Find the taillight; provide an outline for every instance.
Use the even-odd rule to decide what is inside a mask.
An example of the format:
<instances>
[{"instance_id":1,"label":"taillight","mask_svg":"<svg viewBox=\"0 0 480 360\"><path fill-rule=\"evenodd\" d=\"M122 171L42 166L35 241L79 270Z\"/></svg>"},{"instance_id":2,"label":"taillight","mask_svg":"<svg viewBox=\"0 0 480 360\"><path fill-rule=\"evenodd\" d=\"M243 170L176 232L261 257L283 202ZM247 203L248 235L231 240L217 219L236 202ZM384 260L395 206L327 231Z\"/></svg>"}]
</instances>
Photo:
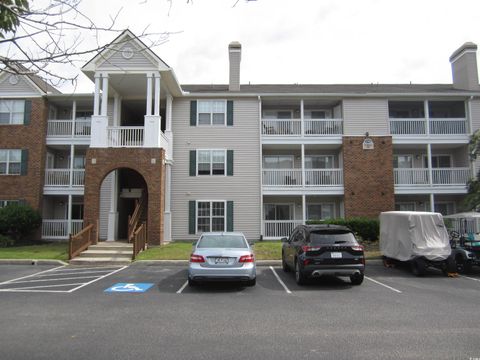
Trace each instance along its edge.
<instances>
[{"instance_id":1,"label":"taillight","mask_svg":"<svg viewBox=\"0 0 480 360\"><path fill-rule=\"evenodd\" d=\"M195 263L201 263L205 262L205 260L203 256L194 254L192 253L190 257L190 262Z\"/></svg>"},{"instance_id":2,"label":"taillight","mask_svg":"<svg viewBox=\"0 0 480 360\"><path fill-rule=\"evenodd\" d=\"M361 245L355 245L357 246L353 246L350 248L354 251L364 251L364 247Z\"/></svg>"},{"instance_id":3,"label":"taillight","mask_svg":"<svg viewBox=\"0 0 480 360\"><path fill-rule=\"evenodd\" d=\"M321 248L321 246L314 247L308 246L302 246L302 250L305 252L310 252L319 251Z\"/></svg>"},{"instance_id":4,"label":"taillight","mask_svg":"<svg viewBox=\"0 0 480 360\"><path fill-rule=\"evenodd\" d=\"M252 254L248 254L250 255L244 255L239 258L239 263L249 263L254 262L254 255Z\"/></svg>"}]
</instances>

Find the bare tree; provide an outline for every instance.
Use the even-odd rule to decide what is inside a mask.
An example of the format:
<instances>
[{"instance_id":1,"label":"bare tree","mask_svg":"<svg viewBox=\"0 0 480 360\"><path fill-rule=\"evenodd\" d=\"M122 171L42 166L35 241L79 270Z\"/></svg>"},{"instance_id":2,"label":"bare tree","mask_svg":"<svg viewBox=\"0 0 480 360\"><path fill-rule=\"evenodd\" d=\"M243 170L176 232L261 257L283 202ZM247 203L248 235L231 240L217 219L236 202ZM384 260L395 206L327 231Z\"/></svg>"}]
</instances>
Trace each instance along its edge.
<instances>
[{"instance_id":1,"label":"bare tree","mask_svg":"<svg viewBox=\"0 0 480 360\"><path fill-rule=\"evenodd\" d=\"M2 70L10 73L24 75L36 75L41 77L52 85L58 85L67 81L75 83L78 75L70 77L53 70L52 66L63 64L73 65L77 62L84 62L84 55L98 52L108 47L110 43L101 45L98 40L101 33L115 33L120 34L124 29L116 28L116 21L121 9L109 17L107 25L99 26L86 14L80 10L80 4L82 0L49 0L33 2L29 4L29 0L0 0L0 62ZM170 33L148 33L148 25L137 37L142 39L149 48L157 46L167 41ZM96 34L94 43L85 40L87 34ZM44 4L37 8L36 3Z\"/></svg>"}]
</instances>

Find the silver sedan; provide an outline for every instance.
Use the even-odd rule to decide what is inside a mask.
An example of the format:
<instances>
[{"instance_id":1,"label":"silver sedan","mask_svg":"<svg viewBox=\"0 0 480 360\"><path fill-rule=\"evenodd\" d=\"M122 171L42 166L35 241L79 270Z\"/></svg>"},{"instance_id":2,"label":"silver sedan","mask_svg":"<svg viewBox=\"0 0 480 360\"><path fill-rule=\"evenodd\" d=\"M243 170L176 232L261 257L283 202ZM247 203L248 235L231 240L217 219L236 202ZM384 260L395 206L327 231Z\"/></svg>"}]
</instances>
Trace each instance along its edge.
<instances>
[{"instance_id":1,"label":"silver sedan","mask_svg":"<svg viewBox=\"0 0 480 360\"><path fill-rule=\"evenodd\" d=\"M210 232L203 233L195 244L190 259L188 273L188 282L190 286L194 286L200 281L241 281L250 286L254 286L256 282L256 269L254 253L243 233L237 232Z\"/></svg>"}]
</instances>

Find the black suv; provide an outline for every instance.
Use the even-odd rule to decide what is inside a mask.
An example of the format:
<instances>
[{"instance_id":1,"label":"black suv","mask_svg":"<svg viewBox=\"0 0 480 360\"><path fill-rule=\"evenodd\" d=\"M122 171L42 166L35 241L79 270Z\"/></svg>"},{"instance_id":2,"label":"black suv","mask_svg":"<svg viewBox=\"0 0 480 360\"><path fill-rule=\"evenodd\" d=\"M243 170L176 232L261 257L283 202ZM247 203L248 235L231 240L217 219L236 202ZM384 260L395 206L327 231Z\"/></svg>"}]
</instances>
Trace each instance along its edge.
<instances>
[{"instance_id":1,"label":"black suv","mask_svg":"<svg viewBox=\"0 0 480 360\"><path fill-rule=\"evenodd\" d=\"M295 269L295 278L298 285L304 284L307 278L312 277L319 277L323 275L344 276L349 276L353 285L360 285L363 281L364 277L365 261L363 246L359 245L353 233L348 227L343 226L324 224L326 225L300 225L295 228L289 238L282 238L282 264L283 270L287 272L291 269Z\"/></svg>"}]
</instances>

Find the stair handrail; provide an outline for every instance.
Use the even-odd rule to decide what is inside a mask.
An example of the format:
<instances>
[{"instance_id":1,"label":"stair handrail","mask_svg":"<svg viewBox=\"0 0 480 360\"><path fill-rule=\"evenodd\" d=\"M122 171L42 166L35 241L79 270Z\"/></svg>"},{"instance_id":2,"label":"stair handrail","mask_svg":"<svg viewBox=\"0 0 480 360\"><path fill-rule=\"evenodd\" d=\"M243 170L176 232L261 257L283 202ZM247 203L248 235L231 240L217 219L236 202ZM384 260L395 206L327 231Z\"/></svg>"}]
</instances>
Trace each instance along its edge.
<instances>
[{"instance_id":1,"label":"stair handrail","mask_svg":"<svg viewBox=\"0 0 480 360\"><path fill-rule=\"evenodd\" d=\"M133 240L133 251L132 260L136 260L135 259L140 252L145 250L146 246L146 236L147 238L146 223L144 222L134 231Z\"/></svg>"},{"instance_id":2,"label":"stair handrail","mask_svg":"<svg viewBox=\"0 0 480 360\"><path fill-rule=\"evenodd\" d=\"M91 234L92 236L92 230L94 226L93 224L90 224L84 228L76 234L69 234L69 260L71 260L89 247L92 243Z\"/></svg>"},{"instance_id":3,"label":"stair handrail","mask_svg":"<svg viewBox=\"0 0 480 360\"><path fill-rule=\"evenodd\" d=\"M136 230L138 223L143 211L144 205L144 197L142 196L138 202L136 206L132 215L128 217L128 243L132 242L135 230Z\"/></svg>"}]
</instances>

